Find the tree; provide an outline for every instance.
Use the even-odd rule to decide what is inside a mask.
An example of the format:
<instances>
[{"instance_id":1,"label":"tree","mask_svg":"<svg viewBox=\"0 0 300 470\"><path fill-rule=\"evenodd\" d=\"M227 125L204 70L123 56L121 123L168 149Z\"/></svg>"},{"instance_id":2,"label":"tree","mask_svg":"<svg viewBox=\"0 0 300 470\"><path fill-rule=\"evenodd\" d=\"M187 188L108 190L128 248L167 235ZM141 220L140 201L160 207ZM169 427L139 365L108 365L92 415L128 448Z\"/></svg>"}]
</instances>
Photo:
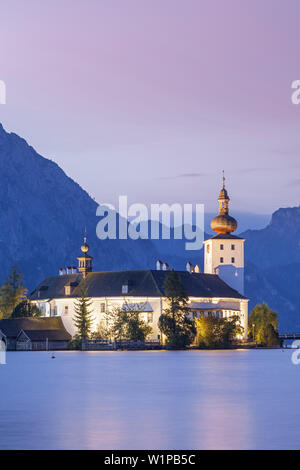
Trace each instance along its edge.
<instances>
[{"instance_id":1,"label":"tree","mask_svg":"<svg viewBox=\"0 0 300 470\"><path fill-rule=\"evenodd\" d=\"M262 345L267 347L271 347L278 346L280 343L279 336L278 338L278 333L274 328L272 324L268 324L264 329L259 330L257 337L257 342Z\"/></svg>"},{"instance_id":2,"label":"tree","mask_svg":"<svg viewBox=\"0 0 300 470\"><path fill-rule=\"evenodd\" d=\"M25 299L17 305L12 313L11 317L13 318L24 317L40 317L42 314L41 310L35 305L31 303L28 299Z\"/></svg>"},{"instance_id":3,"label":"tree","mask_svg":"<svg viewBox=\"0 0 300 470\"><path fill-rule=\"evenodd\" d=\"M4 318L9 318L16 307L25 297L27 290L24 285L24 278L22 273L18 269L16 265L11 268L11 272L8 276L6 280L2 285L0 289L0 312Z\"/></svg>"},{"instance_id":4,"label":"tree","mask_svg":"<svg viewBox=\"0 0 300 470\"><path fill-rule=\"evenodd\" d=\"M152 328L144 321L140 318L140 314L144 312L144 304L129 304L126 301L122 307L116 307L107 313L107 334L112 338L116 338L117 340L138 341L145 341L147 337L152 332Z\"/></svg>"},{"instance_id":5,"label":"tree","mask_svg":"<svg viewBox=\"0 0 300 470\"><path fill-rule=\"evenodd\" d=\"M159 319L159 327L162 332L167 338L167 343L172 349L184 348L193 342L196 332L195 324L188 316L190 312L188 305L188 296L186 295L184 287L180 280L179 274L172 270L166 277L163 287L164 287L167 305Z\"/></svg>"},{"instance_id":6,"label":"tree","mask_svg":"<svg viewBox=\"0 0 300 470\"><path fill-rule=\"evenodd\" d=\"M280 342L278 335L277 324L278 326L278 317L277 313L270 309L266 303L262 303L255 306L251 312L249 318L249 334L252 338L254 342L255 341L259 344L264 346L271 347L279 344Z\"/></svg>"},{"instance_id":7,"label":"tree","mask_svg":"<svg viewBox=\"0 0 300 470\"><path fill-rule=\"evenodd\" d=\"M87 293L87 287L85 281L83 280L80 287L80 295L79 299L75 303L75 308L74 323L78 330L77 336L80 340L84 339L88 339L90 335L93 321L90 310L91 302L90 298L88 298Z\"/></svg>"},{"instance_id":8,"label":"tree","mask_svg":"<svg viewBox=\"0 0 300 470\"><path fill-rule=\"evenodd\" d=\"M220 318L212 316L206 316L201 314L200 318L195 320L197 331L195 343L199 348L228 348L233 344L237 336L243 333L243 329L240 324L240 320L238 316L233 316L229 318Z\"/></svg>"}]
</instances>

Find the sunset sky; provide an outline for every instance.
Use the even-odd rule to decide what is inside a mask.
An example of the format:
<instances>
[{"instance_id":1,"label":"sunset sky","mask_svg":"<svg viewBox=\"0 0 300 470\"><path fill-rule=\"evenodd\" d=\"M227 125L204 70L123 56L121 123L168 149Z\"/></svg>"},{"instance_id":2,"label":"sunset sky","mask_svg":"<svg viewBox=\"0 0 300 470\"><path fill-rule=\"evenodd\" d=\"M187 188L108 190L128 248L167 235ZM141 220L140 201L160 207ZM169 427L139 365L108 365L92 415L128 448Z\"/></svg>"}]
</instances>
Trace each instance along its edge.
<instances>
[{"instance_id":1,"label":"sunset sky","mask_svg":"<svg viewBox=\"0 0 300 470\"><path fill-rule=\"evenodd\" d=\"M14 132L25 138L43 156L54 160L98 201L115 203L119 194L127 194L130 202L152 203L162 202L205 203L207 210L214 211L224 168L233 210L268 214L279 207L299 205L300 175L300 106L291 104L291 82L300 78L300 0L108 0L11 0L1 3L0 26L0 79L5 81L7 88L7 105L0 105L0 120L7 131Z\"/></svg>"}]
</instances>

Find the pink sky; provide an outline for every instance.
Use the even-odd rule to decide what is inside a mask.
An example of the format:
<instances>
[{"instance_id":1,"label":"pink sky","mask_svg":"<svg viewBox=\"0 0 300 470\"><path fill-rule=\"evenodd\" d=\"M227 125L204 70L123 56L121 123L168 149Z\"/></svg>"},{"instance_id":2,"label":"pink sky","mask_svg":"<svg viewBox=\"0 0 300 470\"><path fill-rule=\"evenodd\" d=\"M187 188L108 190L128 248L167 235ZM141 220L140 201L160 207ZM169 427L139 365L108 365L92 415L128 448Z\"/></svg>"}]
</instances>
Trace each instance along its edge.
<instances>
[{"instance_id":1,"label":"pink sky","mask_svg":"<svg viewBox=\"0 0 300 470\"><path fill-rule=\"evenodd\" d=\"M208 210L215 210L222 169L226 171L233 210L268 213L282 206L299 205L300 106L291 105L291 82L300 78L300 0L142 0L11 0L1 5L0 28L0 78L7 83L7 105L0 105L0 121L6 129L22 136L44 156L54 160L100 202L115 202L118 194L127 194L130 202L204 202Z\"/></svg>"}]
</instances>

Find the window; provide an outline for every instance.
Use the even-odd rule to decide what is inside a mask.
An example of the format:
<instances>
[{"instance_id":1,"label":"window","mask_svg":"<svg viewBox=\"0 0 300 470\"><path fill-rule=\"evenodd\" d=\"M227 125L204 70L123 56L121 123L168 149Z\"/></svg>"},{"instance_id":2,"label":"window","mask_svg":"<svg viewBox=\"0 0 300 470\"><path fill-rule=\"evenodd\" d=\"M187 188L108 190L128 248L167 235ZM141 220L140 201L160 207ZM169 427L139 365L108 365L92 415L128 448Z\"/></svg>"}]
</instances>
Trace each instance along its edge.
<instances>
[{"instance_id":1,"label":"window","mask_svg":"<svg viewBox=\"0 0 300 470\"><path fill-rule=\"evenodd\" d=\"M235 263L235 258L233 256L231 259L232 264L233 263Z\"/></svg>"},{"instance_id":2,"label":"window","mask_svg":"<svg viewBox=\"0 0 300 470\"><path fill-rule=\"evenodd\" d=\"M53 307L55 308L51 308L50 312L50 316L57 316L57 306Z\"/></svg>"},{"instance_id":3,"label":"window","mask_svg":"<svg viewBox=\"0 0 300 470\"><path fill-rule=\"evenodd\" d=\"M100 303L100 313L105 313L106 309L105 308L105 303Z\"/></svg>"},{"instance_id":4,"label":"window","mask_svg":"<svg viewBox=\"0 0 300 470\"><path fill-rule=\"evenodd\" d=\"M149 323L153 323L153 313L148 313L147 316L147 322Z\"/></svg>"},{"instance_id":5,"label":"window","mask_svg":"<svg viewBox=\"0 0 300 470\"><path fill-rule=\"evenodd\" d=\"M224 262L224 258L222 256L220 259L220 263L223 263Z\"/></svg>"},{"instance_id":6,"label":"window","mask_svg":"<svg viewBox=\"0 0 300 470\"><path fill-rule=\"evenodd\" d=\"M122 284L122 294L127 294L128 292L128 284L124 284L123 286Z\"/></svg>"},{"instance_id":7,"label":"window","mask_svg":"<svg viewBox=\"0 0 300 470\"><path fill-rule=\"evenodd\" d=\"M210 254L210 245L207 245L206 249L208 254L209 252Z\"/></svg>"},{"instance_id":8,"label":"window","mask_svg":"<svg viewBox=\"0 0 300 470\"><path fill-rule=\"evenodd\" d=\"M67 315L68 313L68 306L66 306L68 305L64 306L64 315Z\"/></svg>"},{"instance_id":9,"label":"window","mask_svg":"<svg viewBox=\"0 0 300 470\"><path fill-rule=\"evenodd\" d=\"M220 250L224 250L224 245L222 243L220 246Z\"/></svg>"},{"instance_id":10,"label":"window","mask_svg":"<svg viewBox=\"0 0 300 470\"><path fill-rule=\"evenodd\" d=\"M233 250L235 250L235 245L233 243L231 246L231 250L235 251Z\"/></svg>"}]
</instances>

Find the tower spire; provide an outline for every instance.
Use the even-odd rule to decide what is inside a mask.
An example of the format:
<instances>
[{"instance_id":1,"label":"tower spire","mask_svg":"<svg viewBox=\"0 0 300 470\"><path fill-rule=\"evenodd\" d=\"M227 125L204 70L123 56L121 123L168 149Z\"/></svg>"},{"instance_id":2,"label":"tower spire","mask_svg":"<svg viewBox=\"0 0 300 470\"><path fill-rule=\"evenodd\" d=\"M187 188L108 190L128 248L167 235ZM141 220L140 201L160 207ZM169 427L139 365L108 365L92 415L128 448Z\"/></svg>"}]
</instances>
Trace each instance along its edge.
<instances>
[{"instance_id":1,"label":"tower spire","mask_svg":"<svg viewBox=\"0 0 300 470\"><path fill-rule=\"evenodd\" d=\"M229 203L230 199L228 195L227 191L225 187L225 173L223 169L222 174L223 172L222 181L222 188L218 199L219 203L219 215L228 215L229 213Z\"/></svg>"},{"instance_id":2,"label":"tower spire","mask_svg":"<svg viewBox=\"0 0 300 470\"><path fill-rule=\"evenodd\" d=\"M230 199L227 191L225 185L225 173L223 169L222 174L222 187L218 198L219 206L219 212L218 216L213 219L211 223L211 227L215 232L220 233L230 233L236 230L237 226L237 223L235 219L229 215L229 203Z\"/></svg>"},{"instance_id":3,"label":"tower spire","mask_svg":"<svg viewBox=\"0 0 300 470\"><path fill-rule=\"evenodd\" d=\"M92 271L92 263L93 257L91 257L88 253L89 249L89 245L87 243L86 228L85 226L84 237L84 242L82 246L81 247L82 254L77 258L78 260L78 271L83 274L83 278L86 278L87 274L88 273Z\"/></svg>"}]
</instances>

